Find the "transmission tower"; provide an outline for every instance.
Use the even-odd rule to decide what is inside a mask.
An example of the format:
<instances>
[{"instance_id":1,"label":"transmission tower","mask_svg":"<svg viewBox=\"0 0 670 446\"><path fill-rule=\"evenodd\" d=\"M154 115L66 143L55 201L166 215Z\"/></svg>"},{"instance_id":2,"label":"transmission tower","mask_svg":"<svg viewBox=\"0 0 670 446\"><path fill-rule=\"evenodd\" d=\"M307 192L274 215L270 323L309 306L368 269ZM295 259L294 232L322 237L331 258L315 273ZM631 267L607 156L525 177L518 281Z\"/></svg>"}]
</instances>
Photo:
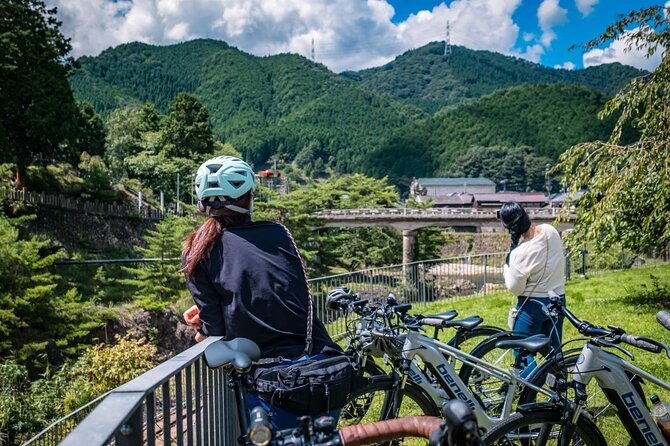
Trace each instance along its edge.
<instances>
[{"instance_id":1,"label":"transmission tower","mask_svg":"<svg viewBox=\"0 0 670 446\"><path fill-rule=\"evenodd\" d=\"M312 38L311 45L311 57L312 61L315 61L315 51L314 38Z\"/></svg>"},{"instance_id":2,"label":"transmission tower","mask_svg":"<svg viewBox=\"0 0 670 446\"><path fill-rule=\"evenodd\" d=\"M444 54L443 56L445 60L449 60L451 53L450 32L450 23L448 19L446 23L445 36L445 41Z\"/></svg>"}]
</instances>

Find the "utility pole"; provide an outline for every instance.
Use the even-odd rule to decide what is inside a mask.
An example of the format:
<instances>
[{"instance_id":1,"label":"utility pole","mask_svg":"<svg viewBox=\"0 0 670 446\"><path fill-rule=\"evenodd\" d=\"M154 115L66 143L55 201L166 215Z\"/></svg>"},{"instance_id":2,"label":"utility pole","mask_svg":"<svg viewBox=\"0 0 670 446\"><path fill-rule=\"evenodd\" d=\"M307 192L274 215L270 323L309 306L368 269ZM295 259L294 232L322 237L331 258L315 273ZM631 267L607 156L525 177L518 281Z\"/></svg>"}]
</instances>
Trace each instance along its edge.
<instances>
[{"instance_id":1,"label":"utility pole","mask_svg":"<svg viewBox=\"0 0 670 446\"><path fill-rule=\"evenodd\" d=\"M448 61L450 58L451 54L450 33L450 23L448 19L446 23L445 36L445 42L444 53L443 58Z\"/></svg>"},{"instance_id":2,"label":"utility pole","mask_svg":"<svg viewBox=\"0 0 670 446\"><path fill-rule=\"evenodd\" d=\"M311 58L314 63L315 60L315 49L314 38L312 38L311 43Z\"/></svg>"}]
</instances>

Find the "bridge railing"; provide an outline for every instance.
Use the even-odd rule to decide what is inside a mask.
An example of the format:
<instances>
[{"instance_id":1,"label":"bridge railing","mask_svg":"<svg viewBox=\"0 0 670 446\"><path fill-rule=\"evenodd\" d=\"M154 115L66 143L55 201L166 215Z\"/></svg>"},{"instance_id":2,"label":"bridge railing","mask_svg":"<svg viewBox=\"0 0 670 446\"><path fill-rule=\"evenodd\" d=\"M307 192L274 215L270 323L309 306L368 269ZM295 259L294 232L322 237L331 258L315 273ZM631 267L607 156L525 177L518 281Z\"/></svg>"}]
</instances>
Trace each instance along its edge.
<instances>
[{"instance_id":1,"label":"bridge railing","mask_svg":"<svg viewBox=\"0 0 670 446\"><path fill-rule=\"evenodd\" d=\"M359 209L333 209L316 212L314 216L325 218L350 217L364 216L368 217L375 216L437 216L441 215L453 217L464 216L470 217L493 218L497 218L497 213L498 209L474 208L361 208ZM538 209L528 209L528 215L537 217L553 218L557 216L560 210L556 208L540 208Z\"/></svg>"},{"instance_id":2,"label":"bridge railing","mask_svg":"<svg viewBox=\"0 0 670 446\"><path fill-rule=\"evenodd\" d=\"M209 338L137 378L111 391L84 420L80 422L61 444L66 445L167 445L173 443L179 445L236 445L239 432L236 409L232 393L227 389L225 375L221 370L215 371L207 369L202 356L205 347L219 338ZM486 294L502 287L502 267L506 253L497 253L431 260L370 269L318 278L309 280L317 312L333 337L339 338L346 333L343 318L325 308L325 299L329 290L336 286L348 286L366 298L373 300L383 299L392 292L402 301L419 306L434 300L469 294ZM44 431L42 437L54 438L53 432ZM52 442L36 443L37 439L32 439L33 444L56 444Z\"/></svg>"}]
</instances>

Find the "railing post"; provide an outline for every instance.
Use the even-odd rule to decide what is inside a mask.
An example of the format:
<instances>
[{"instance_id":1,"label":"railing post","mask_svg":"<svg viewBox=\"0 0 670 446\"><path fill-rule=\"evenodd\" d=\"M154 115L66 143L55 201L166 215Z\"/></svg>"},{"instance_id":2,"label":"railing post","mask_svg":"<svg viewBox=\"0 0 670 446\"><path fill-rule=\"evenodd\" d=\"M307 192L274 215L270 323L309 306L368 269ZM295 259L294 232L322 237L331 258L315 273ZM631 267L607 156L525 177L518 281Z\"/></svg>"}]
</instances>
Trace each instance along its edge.
<instances>
[{"instance_id":1,"label":"railing post","mask_svg":"<svg viewBox=\"0 0 670 446\"><path fill-rule=\"evenodd\" d=\"M140 404L131 415L127 422L121 425L115 436L116 445L123 446L143 446L143 440L142 411L143 405Z\"/></svg>"},{"instance_id":2,"label":"railing post","mask_svg":"<svg viewBox=\"0 0 670 446\"><path fill-rule=\"evenodd\" d=\"M484 293L483 293L485 296L488 292L487 286L488 280L487 268L488 264L488 254L485 254L483 260L484 271L483 274L483 285Z\"/></svg>"}]
</instances>

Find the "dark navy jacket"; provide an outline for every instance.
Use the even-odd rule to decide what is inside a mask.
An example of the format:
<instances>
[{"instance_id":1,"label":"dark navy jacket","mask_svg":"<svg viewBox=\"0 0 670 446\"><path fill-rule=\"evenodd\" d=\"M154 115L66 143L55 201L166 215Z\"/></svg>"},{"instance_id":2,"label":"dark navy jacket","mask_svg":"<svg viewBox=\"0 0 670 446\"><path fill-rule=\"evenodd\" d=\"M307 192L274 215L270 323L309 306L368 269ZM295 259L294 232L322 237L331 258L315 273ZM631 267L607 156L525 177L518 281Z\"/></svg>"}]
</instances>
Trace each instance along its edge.
<instances>
[{"instance_id":1,"label":"dark navy jacket","mask_svg":"<svg viewBox=\"0 0 670 446\"><path fill-rule=\"evenodd\" d=\"M279 224L270 222L256 222L236 227L223 229L221 237L216 242L208 259L198 264L187 284L199 309L204 333L215 336L225 336L229 339L237 337L246 337L256 342L261 350L262 357L275 357L296 358L301 356L305 348L308 304L307 284L301 260L287 230ZM341 350L330 338L314 310L312 354Z\"/></svg>"}]
</instances>

